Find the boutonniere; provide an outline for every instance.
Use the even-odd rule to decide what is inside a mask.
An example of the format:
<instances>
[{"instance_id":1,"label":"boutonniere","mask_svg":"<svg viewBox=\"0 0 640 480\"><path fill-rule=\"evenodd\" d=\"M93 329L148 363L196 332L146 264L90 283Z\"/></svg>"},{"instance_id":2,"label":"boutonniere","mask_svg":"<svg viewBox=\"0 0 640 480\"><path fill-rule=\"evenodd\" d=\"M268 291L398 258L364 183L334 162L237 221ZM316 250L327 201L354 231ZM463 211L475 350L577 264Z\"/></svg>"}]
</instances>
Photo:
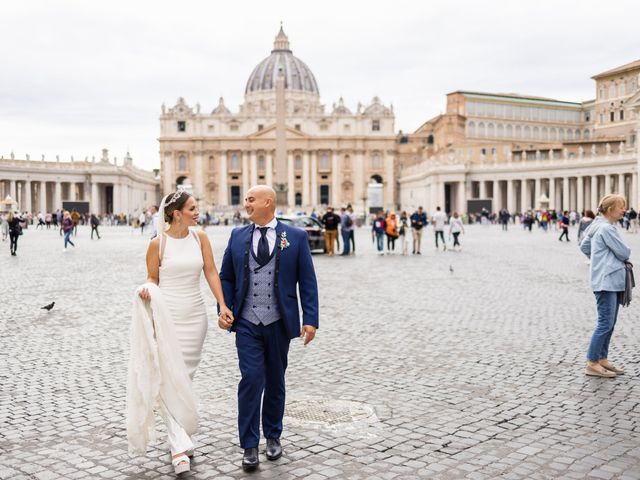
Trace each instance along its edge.
<instances>
[{"instance_id":1,"label":"boutonniere","mask_svg":"<svg viewBox=\"0 0 640 480\"><path fill-rule=\"evenodd\" d=\"M280 247L281 251L290 246L290 244L286 237L286 232L282 232L281 235L280 243Z\"/></svg>"}]
</instances>

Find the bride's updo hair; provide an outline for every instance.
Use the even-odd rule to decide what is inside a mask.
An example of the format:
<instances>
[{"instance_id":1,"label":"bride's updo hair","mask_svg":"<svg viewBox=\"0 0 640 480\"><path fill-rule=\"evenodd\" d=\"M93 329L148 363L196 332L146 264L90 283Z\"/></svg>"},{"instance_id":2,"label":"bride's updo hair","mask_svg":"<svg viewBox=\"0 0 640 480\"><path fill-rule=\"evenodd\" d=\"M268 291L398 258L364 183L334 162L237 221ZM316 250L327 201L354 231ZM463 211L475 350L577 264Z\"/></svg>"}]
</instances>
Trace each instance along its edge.
<instances>
[{"instance_id":1,"label":"bride's updo hair","mask_svg":"<svg viewBox=\"0 0 640 480\"><path fill-rule=\"evenodd\" d=\"M173 220L173 212L177 210L182 210L188 200L192 196L184 190L179 191L167 195L164 207L164 217L166 223L171 224Z\"/></svg>"}]
</instances>

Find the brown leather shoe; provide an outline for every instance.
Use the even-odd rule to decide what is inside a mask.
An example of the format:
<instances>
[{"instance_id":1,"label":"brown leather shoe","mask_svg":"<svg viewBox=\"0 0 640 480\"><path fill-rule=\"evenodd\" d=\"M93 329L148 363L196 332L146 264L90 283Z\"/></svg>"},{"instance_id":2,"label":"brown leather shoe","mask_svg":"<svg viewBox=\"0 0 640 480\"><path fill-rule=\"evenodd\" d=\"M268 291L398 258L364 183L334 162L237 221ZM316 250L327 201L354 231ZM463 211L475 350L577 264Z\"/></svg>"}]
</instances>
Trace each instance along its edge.
<instances>
[{"instance_id":1,"label":"brown leather shoe","mask_svg":"<svg viewBox=\"0 0 640 480\"><path fill-rule=\"evenodd\" d=\"M607 370L615 373L618 375L623 375L624 373L624 369L621 369L614 366L611 362L607 361L606 362L602 362L601 361L600 366L604 367Z\"/></svg>"},{"instance_id":2,"label":"brown leather shoe","mask_svg":"<svg viewBox=\"0 0 640 480\"><path fill-rule=\"evenodd\" d=\"M612 371L607 370L607 369L600 365L592 366L587 364L585 372L587 376L592 376L604 378L614 378L618 375Z\"/></svg>"}]
</instances>

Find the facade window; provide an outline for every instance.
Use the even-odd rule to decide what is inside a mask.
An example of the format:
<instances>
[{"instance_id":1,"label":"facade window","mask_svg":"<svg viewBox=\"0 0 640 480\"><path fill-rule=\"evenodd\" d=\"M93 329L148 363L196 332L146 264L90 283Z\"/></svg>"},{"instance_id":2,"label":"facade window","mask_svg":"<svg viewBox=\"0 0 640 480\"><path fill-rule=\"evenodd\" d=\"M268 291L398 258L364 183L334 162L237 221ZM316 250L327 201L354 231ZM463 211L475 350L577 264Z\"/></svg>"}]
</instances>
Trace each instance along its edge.
<instances>
[{"instance_id":1,"label":"facade window","mask_svg":"<svg viewBox=\"0 0 640 480\"><path fill-rule=\"evenodd\" d=\"M265 170L265 158L264 156L260 156L258 159L258 170Z\"/></svg>"},{"instance_id":2,"label":"facade window","mask_svg":"<svg viewBox=\"0 0 640 480\"><path fill-rule=\"evenodd\" d=\"M376 152L372 156L372 168L375 169L380 169L381 167L381 159L380 154Z\"/></svg>"},{"instance_id":3,"label":"facade window","mask_svg":"<svg viewBox=\"0 0 640 480\"><path fill-rule=\"evenodd\" d=\"M345 155L343 163L343 169L346 170L351 170L351 160L349 155Z\"/></svg>"},{"instance_id":4,"label":"facade window","mask_svg":"<svg viewBox=\"0 0 640 480\"><path fill-rule=\"evenodd\" d=\"M231 170L239 170L240 168L238 155L235 153L231 155Z\"/></svg>"},{"instance_id":5,"label":"facade window","mask_svg":"<svg viewBox=\"0 0 640 480\"><path fill-rule=\"evenodd\" d=\"M240 205L241 201L241 197L240 186L231 186L231 204L234 205Z\"/></svg>"},{"instance_id":6,"label":"facade window","mask_svg":"<svg viewBox=\"0 0 640 480\"><path fill-rule=\"evenodd\" d=\"M344 131L346 132L350 132L351 128L351 125L347 124L345 124L344 127Z\"/></svg>"},{"instance_id":7,"label":"facade window","mask_svg":"<svg viewBox=\"0 0 640 480\"><path fill-rule=\"evenodd\" d=\"M328 129L328 124L324 123L322 123L321 125L320 123L319 129L320 127L320 131L327 131Z\"/></svg>"},{"instance_id":8,"label":"facade window","mask_svg":"<svg viewBox=\"0 0 640 480\"><path fill-rule=\"evenodd\" d=\"M487 127L487 136L490 138L494 138L495 136L495 130L494 125L493 123L489 123Z\"/></svg>"},{"instance_id":9,"label":"facade window","mask_svg":"<svg viewBox=\"0 0 640 480\"><path fill-rule=\"evenodd\" d=\"M491 154L494 155L496 154L496 149L497 148L493 147L491 149Z\"/></svg>"},{"instance_id":10,"label":"facade window","mask_svg":"<svg viewBox=\"0 0 640 480\"><path fill-rule=\"evenodd\" d=\"M605 115L601 114L599 116L599 123L602 124L604 123L604 116Z\"/></svg>"},{"instance_id":11,"label":"facade window","mask_svg":"<svg viewBox=\"0 0 640 480\"><path fill-rule=\"evenodd\" d=\"M615 114L612 110L610 113L610 121L613 122L615 121Z\"/></svg>"},{"instance_id":12,"label":"facade window","mask_svg":"<svg viewBox=\"0 0 640 480\"><path fill-rule=\"evenodd\" d=\"M302 195L300 192L296 192L295 195L295 205L297 206L301 206L302 204Z\"/></svg>"},{"instance_id":13,"label":"facade window","mask_svg":"<svg viewBox=\"0 0 640 480\"><path fill-rule=\"evenodd\" d=\"M475 137L476 135L476 127L475 123L471 121L471 122L468 123L468 128L467 126L468 132L468 136L471 137Z\"/></svg>"},{"instance_id":14,"label":"facade window","mask_svg":"<svg viewBox=\"0 0 640 480\"><path fill-rule=\"evenodd\" d=\"M186 130L186 122L184 121L178 121L177 124L177 128L178 132L185 132Z\"/></svg>"},{"instance_id":15,"label":"facade window","mask_svg":"<svg viewBox=\"0 0 640 480\"><path fill-rule=\"evenodd\" d=\"M481 121L478 125L478 131L477 136L480 137L484 137L485 135L485 124L482 122Z\"/></svg>"},{"instance_id":16,"label":"facade window","mask_svg":"<svg viewBox=\"0 0 640 480\"><path fill-rule=\"evenodd\" d=\"M264 125L262 124L258 124L258 131L262 131L264 127Z\"/></svg>"},{"instance_id":17,"label":"facade window","mask_svg":"<svg viewBox=\"0 0 640 480\"><path fill-rule=\"evenodd\" d=\"M376 119L372 120L372 131L380 131L380 120Z\"/></svg>"},{"instance_id":18,"label":"facade window","mask_svg":"<svg viewBox=\"0 0 640 480\"><path fill-rule=\"evenodd\" d=\"M295 170L302 170L302 159L299 155L295 157Z\"/></svg>"},{"instance_id":19,"label":"facade window","mask_svg":"<svg viewBox=\"0 0 640 480\"><path fill-rule=\"evenodd\" d=\"M589 122L590 120L590 112L585 112L584 119L585 117L585 122Z\"/></svg>"},{"instance_id":20,"label":"facade window","mask_svg":"<svg viewBox=\"0 0 640 480\"><path fill-rule=\"evenodd\" d=\"M209 159L209 170L213 171L214 169L215 171L215 160L213 156L210 156Z\"/></svg>"},{"instance_id":21,"label":"facade window","mask_svg":"<svg viewBox=\"0 0 640 480\"><path fill-rule=\"evenodd\" d=\"M187 169L187 161L186 156L182 155L180 155L178 159L178 170L181 171L186 171Z\"/></svg>"},{"instance_id":22,"label":"facade window","mask_svg":"<svg viewBox=\"0 0 640 480\"><path fill-rule=\"evenodd\" d=\"M319 168L322 170L328 170L329 168L329 161L328 156L326 153L322 153L320 156L320 163Z\"/></svg>"},{"instance_id":23,"label":"facade window","mask_svg":"<svg viewBox=\"0 0 640 480\"><path fill-rule=\"evenodd\" d=\"M434 137L433 135L429 135L427 138L427 144L432 145L434 144Z\"/></svg>"},{"instance_id":24,"label":"facade window","mask_svg":"<svg viewBox=\"0 0 640 480\"><path fill-rule=\"evenodd\" d=\"M213 132L215 129L214 125L209 124L208 126L208 130L209 132Z\"/></svg>"},{"instance_id":25,"label":"facade window","mask_svg":"<svg viewBox=\"0 0 640 480\"><path fill-rule=\"evenodd\" d=\"M329 186L327 185L321 185L320 188L320 203L324 205L328 205L329 203Z\"/></svg>"},{"instance_id":26,"label":"facade window","mask_svg":"<svg viewBox=\"0 0 640 480\"><path fill-rule=\"evenodd\" d=\"M624 110L620 110L619 115L619 120L624 120Z\"/></svg>"},{"instance_id":27,"label":"facade window","mask_svg":"<svg viewBox=\"0 0 640 480\"><path fill-rule=\"evenodd\" d=\"M481 152L480 150L481 155L486 155L487 152L486 148L481 148Z\"/></svg>"},{"instance_id":28,"label":"facade window","mask_svg":"<svg viewBox=\"0 0 640 480\"><path fill-rule=\"evenodd\" d=\"M295 130L296 130L300 131L301 129L301 125L299 124L295 124Z\"/></svg>"},{"instance_id":29,"label":"facade window","mask_svg":"<svg viewBox=\"0 0 640 480\"><path fill-rule=\"evenodd\" d=\"M239 126L236 124L231 124L229 128L231 129L229 130L235 132L239 130Z\"/></svg>"}]
</instances>

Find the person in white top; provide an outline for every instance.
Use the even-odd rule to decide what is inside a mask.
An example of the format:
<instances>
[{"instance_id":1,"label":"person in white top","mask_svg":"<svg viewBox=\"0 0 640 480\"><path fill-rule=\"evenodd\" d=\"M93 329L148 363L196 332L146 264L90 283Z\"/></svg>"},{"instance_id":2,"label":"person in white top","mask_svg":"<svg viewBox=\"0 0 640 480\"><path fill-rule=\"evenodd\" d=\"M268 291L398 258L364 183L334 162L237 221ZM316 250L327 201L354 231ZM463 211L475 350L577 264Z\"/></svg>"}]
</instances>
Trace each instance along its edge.
<instances>
[{"instance_id":1,"label":"person in white top","mask_svg":"<svg viewBox=\"0 0 640 480\"><path fill-rule=\"evenodd\" d=\"M450 226L449 232L453 237L453 247L455 250L457 246L460 251L461 249L461 245L459 241L459 235L464 232L463 224L459 216L458 212L453 212L452 216L449 222Z\"/></svg>"},{"instance_id":2,"label":"person in white top","mask_svg":"<svg viewBox=\"0 0 640 480\"><path fill-rule=\"evenodd\" d=\"M141 235L143 234L144 228L146 224L146 211L142 211L144 212L141 212L138 219L141 230Z\"/></svg>"},{"instance_id":3,"label":"person in white top","mask_svg":"<svg viewBox=\"0 0 640 480\"><path fill-rule=\"evenodd\" d=\"M200 282L203 273L209 287L219 305L221 317L229 321L233 321L233 314L226 305L223 294L221 281L215 263L211 245L205 232L192 230L199 218L197 203L191 195L184 191L178 191L166 196L161 203L158 225L158 236L149 243L146 259L148 276L147 281L157 285L167 306L180 347L186 373L192 380L199 363L207 329L207 318L206 307L201 293ZM166 424L173 465L176 473L181 473L191 469L189 457L193 455L194 443L185 430L162 403L160 412ZM148 288L141 288L138 295L144 300L151 299ZM165 221L170 224L166 232L164 227Z\"/></svg>"},{"instance_id":4,"label":"person in white top","mask_svg":"<svg viewBox=\"0 0 640 480\"><path fill-rule=\"evenodd\" d=\"M444 233L445 225L448 219L446 214L441 211L441 207L439 205L436 209L436 213L432 216L432 221L435 234L435 238L436 250L439 247L438 238L442 239L443 250L446 250L446 245L444 237Z\"/></svg>"},{"instance_id":5,"label":"person in white top","mask_svg":"<svg viewBox=\"0 0 640 480\"><path fill-rule=\"evenodd\" d=\"M151 217L151 237L152 239L156 237L157 236L158 218L158 206L154 205L150 207Z\"/></svg>"}]
</instances>

